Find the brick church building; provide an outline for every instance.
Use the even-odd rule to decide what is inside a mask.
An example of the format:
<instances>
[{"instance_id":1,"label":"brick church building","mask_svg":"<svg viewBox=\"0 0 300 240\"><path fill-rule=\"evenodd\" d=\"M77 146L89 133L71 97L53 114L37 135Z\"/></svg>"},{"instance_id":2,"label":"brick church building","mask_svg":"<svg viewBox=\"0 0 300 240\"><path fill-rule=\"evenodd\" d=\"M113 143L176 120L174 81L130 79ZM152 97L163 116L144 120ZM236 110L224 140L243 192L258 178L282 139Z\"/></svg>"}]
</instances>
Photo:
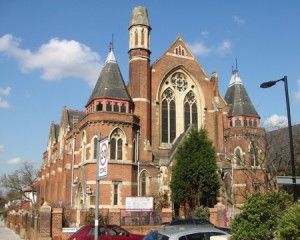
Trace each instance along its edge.
<instances>
[{"instance_id":1,"label":"brick church building","mask_svg":"<svg viewBox=\"0 0 300 240\"><path fill-rule=\"evenodd\" d=\"M44 154L37 184L39 203L44 201L55 204L63 204L75 209L87 209L95 207L97 140L98 134L109 139L108 177L100 181L100 207L117 211L125 208L125 198L131 196L154 196L160 193L170 194L169 183L173 165L177 161L174 157L177 147L185 137L190 125L206 129L209 137L213 142L218 158L219 171L223 186L220 194L222 203L230 209L238 208L243 202L247 194L261 187L262 176L255 171L261 167L257 156L263 155L263 144L266 131L260 127L260 117L253 106L239 75L238 69L233 69L225 97L220 94L218 84L219 80L216 72L208 75L181 37L178 37L158 59L151 61L150 33L151 28L146 7L135 7L129 25L129 77L127 86L120 71L113 49L111 48L97 82L90 96L86 101L85 109L81 111L63 108L60 123L51 123L47 149Z\"/></svg>"}]
</instances>

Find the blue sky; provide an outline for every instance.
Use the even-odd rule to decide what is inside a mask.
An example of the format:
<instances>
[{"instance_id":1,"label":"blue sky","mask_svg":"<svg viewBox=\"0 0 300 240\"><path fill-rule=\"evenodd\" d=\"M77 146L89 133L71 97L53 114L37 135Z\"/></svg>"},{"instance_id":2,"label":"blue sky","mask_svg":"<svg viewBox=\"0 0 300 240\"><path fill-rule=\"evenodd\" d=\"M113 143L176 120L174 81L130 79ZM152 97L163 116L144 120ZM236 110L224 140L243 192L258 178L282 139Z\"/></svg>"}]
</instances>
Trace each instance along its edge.
<instances>
[{"instance_id":1,"label":"blue sky","mask_svg":"<svg viewBox=\"0 0 300 240\"><path fill-rule=\"evenodd\" d=\"M113 34L115 53L126 83L128 79L128 26L133 6L147 6L152 27L151 38L152 63L162 55L179 34L190 47L209 76L214 71L218 71L220 91L224 97L229 82L232 66L237 58L240 75L250 97L264 124L268 127L286 125L286 111L284 87L281 82L269 89L259 89L260 83L269 80L276 80L288 75L292 123L300 123L300 77L299 58L300 54L299 1L260 0L246 1L199 1L195 0L179 1L129 1L125 0L95 1L57 1L48 1L32 0L28 1L0 0L0 157L1 165L0 174L11 172L19 167L22 161L32 161L38 169L40 165L43 153L46 148L50 124L52 120L58 123L64 106L83 111L108 52L108 46Z\"/></svg>"}]
</instances>

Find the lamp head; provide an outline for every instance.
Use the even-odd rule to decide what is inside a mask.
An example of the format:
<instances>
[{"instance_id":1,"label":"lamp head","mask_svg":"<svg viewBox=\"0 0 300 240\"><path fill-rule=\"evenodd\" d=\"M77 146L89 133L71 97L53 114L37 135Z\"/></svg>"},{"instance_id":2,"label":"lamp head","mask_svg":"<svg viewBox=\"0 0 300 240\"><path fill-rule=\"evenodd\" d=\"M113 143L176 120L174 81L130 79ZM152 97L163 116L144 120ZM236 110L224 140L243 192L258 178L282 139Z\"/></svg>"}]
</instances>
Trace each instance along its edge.
<instances>
[{"instance_id":1,"label":"lamp head","mask_svg":"<svg viewBox=\"0 0 300 240\"><path fill-rule=\"evenodd\" d=\"M277 81L267 81L269 82L265 82L260 85L260 88L267 88L271 87L275 85Z\"/></svg>"}]
</instances>

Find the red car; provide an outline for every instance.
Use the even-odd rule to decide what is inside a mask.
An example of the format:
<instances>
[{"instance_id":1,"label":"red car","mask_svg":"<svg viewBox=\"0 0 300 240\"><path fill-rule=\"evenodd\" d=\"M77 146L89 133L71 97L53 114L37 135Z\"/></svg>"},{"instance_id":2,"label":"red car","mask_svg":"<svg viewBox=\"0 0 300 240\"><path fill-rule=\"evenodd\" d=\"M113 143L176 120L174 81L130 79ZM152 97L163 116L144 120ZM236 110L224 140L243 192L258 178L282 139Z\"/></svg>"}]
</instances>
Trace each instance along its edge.
<instances>
[{"instance_id":1,"label":"red car","mask_svg":"<svg viewBox=\"0 0 300 240\"><path fill-rule=\"evenodd\" d=\"M99 225L98 228L98 239L101 240L142 240L144 237L144 235L138 234L129 233L128 231L116 225ZM94 240L94 234L95 230L94 226L88 225L82 227L69 238L69 240Z\"/></svg>"}]
</instances>

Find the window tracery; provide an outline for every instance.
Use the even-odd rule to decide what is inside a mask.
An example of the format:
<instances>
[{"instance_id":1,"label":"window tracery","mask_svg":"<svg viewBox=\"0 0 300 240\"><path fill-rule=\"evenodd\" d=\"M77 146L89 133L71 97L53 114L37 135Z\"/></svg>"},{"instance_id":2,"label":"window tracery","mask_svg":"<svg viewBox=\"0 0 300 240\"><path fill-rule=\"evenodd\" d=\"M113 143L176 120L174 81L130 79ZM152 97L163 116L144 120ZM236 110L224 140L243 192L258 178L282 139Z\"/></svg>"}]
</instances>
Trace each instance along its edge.
<instances>
[{"instance_id":1,"label":"window tracery","mask_svg":"<svg viewBox=\"0 0 300 240\"><path fill-rule=\"evenodd\" d=\"M114 130L112 134L111 133L110 144L110 159L113 160L123 160L123 149L124 137L125 137L122 131L118 128L119 129Z\"/></svg>"},{"instance_id":2,"label":"window tracery","mask_svg":"<svg viewBox=\"0 0 300 240\"><path fill-rule=\"evenodd\" d=\"M162 142L167 143L172 143L176 136L176 108L175 97L174 93L171 88L167 88L163 93L162 98L162 106L161 110L162 122Z\"/></svg>"},{"instance_id":3,"label":"window tracery","mask_svg":"<svg viewBox=\"0 0 300 240\"><path fill-rule=\"evenodd\" d=\"M186 131L191 124L196 125L194 126L198 127L197 106L195 96L193 92L194 91L189 91L186 95L184 101L184 130Z\"/></svg>"},{"instance_id":4,"label":"window tracery","mask_svg":"<svg viewBox=\"0 0 300 240\"><path fill-rule=\"evenodd\" d=\"M175 89L176 89L181 92L185 91L187 89L188 85L186 78L186 76L182 73L178 72L172 75L174 76L171 77L171 81L172 85L174 88Z\"/></svg>"}]
</instances>

